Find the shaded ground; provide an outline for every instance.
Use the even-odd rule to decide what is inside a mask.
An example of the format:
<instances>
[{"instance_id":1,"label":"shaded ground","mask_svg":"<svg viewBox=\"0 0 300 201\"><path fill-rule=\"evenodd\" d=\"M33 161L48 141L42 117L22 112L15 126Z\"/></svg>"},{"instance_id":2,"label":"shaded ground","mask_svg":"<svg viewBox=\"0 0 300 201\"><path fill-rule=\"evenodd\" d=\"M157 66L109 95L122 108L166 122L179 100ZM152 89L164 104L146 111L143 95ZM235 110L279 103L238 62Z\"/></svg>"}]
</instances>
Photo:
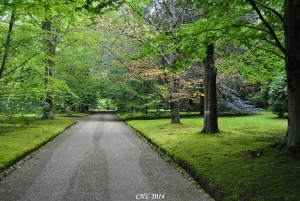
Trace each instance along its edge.
<instances>
[{"instance_id":1,"label":"shaded ground","mask_svg":"<svg viewBox=\"0 0 300 201\"><path fill-rule=\"evenodd\" d=\"M27 161L17 170L0 182L0 200L6 201L13 200L26 200L34 201L51 200L55 201L62 200L94 200L117 201L126 201L135 200L143 198L175 201L187 200L191 201L195 200L205 200L204 197L167 163L151 148L131 131L124 123L120 121L111 113L105 113L101 114L94 114L88 117L79 119L79 123L57 138L43 150L33 158ZM147 195L147 197L143 197L139 194ZM154 196L151 194L158 194Z\"/></svg>"}]
</instances>

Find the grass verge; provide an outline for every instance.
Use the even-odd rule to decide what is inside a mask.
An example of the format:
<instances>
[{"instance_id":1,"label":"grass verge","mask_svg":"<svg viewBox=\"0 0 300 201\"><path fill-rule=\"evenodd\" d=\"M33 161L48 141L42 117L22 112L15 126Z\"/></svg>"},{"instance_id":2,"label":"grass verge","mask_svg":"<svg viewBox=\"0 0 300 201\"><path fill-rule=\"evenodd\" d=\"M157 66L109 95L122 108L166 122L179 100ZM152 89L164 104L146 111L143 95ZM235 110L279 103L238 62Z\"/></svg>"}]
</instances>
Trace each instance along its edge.
<instances>
[{"instance_id":1,"label":"grass verge","mask_svg":"<svg viewBox=\"0 0 300 201\"><path fill-rule=\"evenodd\" d=\"M219 117L219 127L222 131L218 134L199 134L203 122L203 118L190 118L182 119L182 124L176 125L171 125L169 120L165 119L149 120L128 120L125 122L135 129L153 144L164 152L188 172L217 200L295 200L300 200L300 162L299 158L293 155L289 155L285 150L279 150L269 146L282 140L287 126L287 119L277 119L272 113L265 112L259 115L236 117Z\"/></svg>"},{"instance_id":2,"label":"grass verge","mask_svg":"<svg viewBox=\"0 0 300 201\"><path fill-rule=\"evenodd\" d=\"M117 114L121 119L125 121L132 120L137 120L156 119L170 119L171 112L167 110L159 111L153 110L151 110L146 114L142 112L132 113L119 113ZM200 116L199 112L180 112L181 119L182 118L187 118L196 117L200 117Z\"/></svg>"},{"instance_id":3,"label":"grass verge","mask_svg":"<svg viewBox=\"0 0 300 201\"><path fill-rule=\"evenodd\" d=\"M80 113L69 113L71 114L63 113L55 113L54 116L57 117L85 117L89 115L91 113L87 112L84 112L86 113L82 112Z\"/></svg>"},{"instance_id":4,"label":"grass verge","mask_svg":"<svg viewBox=\"0 0 300 201\"><path fill-rule=\"evenodd\" d=\"M71 119L65 118L60 119L40 120L30 120L30 124L25 125L23 120L16 120L12 123L6 123L4 122L0 123L0 172L4 170L17 161L23 158L30 153L34 151L55 137L62 132L75 123L75 121Z\"/></svg>"}]
</instances>

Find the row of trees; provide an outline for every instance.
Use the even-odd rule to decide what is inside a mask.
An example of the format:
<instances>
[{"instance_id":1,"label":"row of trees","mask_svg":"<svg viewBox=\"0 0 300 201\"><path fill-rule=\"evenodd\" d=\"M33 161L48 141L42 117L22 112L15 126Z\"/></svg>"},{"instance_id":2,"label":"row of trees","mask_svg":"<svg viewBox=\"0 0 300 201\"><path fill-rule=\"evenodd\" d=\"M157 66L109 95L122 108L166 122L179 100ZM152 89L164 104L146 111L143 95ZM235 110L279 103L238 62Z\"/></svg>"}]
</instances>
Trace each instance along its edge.
<instances>
[{"instance_id":1,"label":"row of trees","mask_svg":"<svg viewBox=\"0 0 300 201\"><path fill-rule=\"evenodd\" d=\"M204 126L202 133L218 133L217 111L231 111L247 114L257 112L249 103L243 100L251 89L263 90L268 88L274 76L286 76L288 95L288 108L289 124L287 134L288 146L300 146L299 107L299 26L297 22L299 18L299 2L295 0L287 0L259 1L251 0L228 2L216 0L211 1L167 0L115 1L49 1L45 0L37 2L15 0L11 1L1 0L1 34L1 50L2 64L0 70L0 81L1 87L0 98L1 112L12 113L23 113L42 111L43 119L52 118L54 108L64 110L86 110L92 105L96 105L99 98L111 99L121 109L132 110L143 109L146 113L149 108L167 107L171 109L171 123L180 123L180 105L186 104L191 110L196 104L203 104ZM117 11L107 12L119 7L125 5ZM275 93L271 86L270 95Z\"/></svg>"}]
</instances>

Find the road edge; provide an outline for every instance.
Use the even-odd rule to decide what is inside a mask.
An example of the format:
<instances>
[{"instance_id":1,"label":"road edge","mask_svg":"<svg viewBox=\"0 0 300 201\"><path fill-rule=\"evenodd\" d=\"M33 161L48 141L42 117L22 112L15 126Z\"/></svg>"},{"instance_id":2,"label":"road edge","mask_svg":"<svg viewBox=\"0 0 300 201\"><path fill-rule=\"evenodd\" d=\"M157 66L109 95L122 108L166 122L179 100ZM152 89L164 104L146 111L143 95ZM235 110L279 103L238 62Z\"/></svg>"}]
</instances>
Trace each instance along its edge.
<instances>
[{"instance_id":1,"label":"road edge","mask_svg":"<svg viewBox=\"0 0 300 201\"><path fill-rule=\"evenodd\" d=\"M78 122L79 121L74 121L74 123L66 127L65 127L63 131L57 134L50 138L46 141L42 143L33 149L29 151L22 156L18 158L14 161L7 168L0 172L0 181L4 179L5 177L9 175L16 170L19 169L22 164L28 160L32 158L50 144L52 143L67 130L72 127L76 125Z\"/></svg>"},{"instance_id":2,"label":"road edge","mask_svg":"<svg viewBox=\"0 0 300 201\"><path fill-rule=\"evenodd\" d=\"M114 114L118 119L122 122L134 133L141 139L146 143L153 149L167 162L179 173L188 181L190 185L194 186L199 192L201 194L209 201L215 201L215 199L207 192L207 188L205 191L204 189L199 182L197 182L191 174L187 171L185 167L183 167L175 161L172 158L172 157L167 154L163 149L163 148L156 144L152 142L152 140L148 138L137 130L132 127L129 125L124 121L120 119L118 115Z\"/></svg>"}]
</instances>

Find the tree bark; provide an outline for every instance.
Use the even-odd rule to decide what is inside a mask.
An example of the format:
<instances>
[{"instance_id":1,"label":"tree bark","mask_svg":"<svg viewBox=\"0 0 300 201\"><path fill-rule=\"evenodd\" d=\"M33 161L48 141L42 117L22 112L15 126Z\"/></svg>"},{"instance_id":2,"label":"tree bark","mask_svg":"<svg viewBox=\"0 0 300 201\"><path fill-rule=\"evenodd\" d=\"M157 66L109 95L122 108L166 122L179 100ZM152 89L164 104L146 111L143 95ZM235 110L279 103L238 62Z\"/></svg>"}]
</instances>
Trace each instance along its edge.
<instances>
[{"instance_id":1,"label":"tree bark","mask_svg":"<svg viewBox=\"0 0 300 201\"><path fill-rule=\"evenodd\" d=\"M171 120L171 124L175 124L180 123L180 112L178 92L179 84L176 77L174 77L170 84L170 100ZM171 0L169 1L169 5L168 7L170 16L169 21L169 30L171 31L175 30L176 26L176 22L177 20L176 15L176 11L175 0ZM175 50L170 53L169 57L170 66L174 65L176 59L177 51Z\"/></svg>"},{"instance_id":2,"label":"tree bark","mask_svg":"<svg viewBox=\"0 0 300 201\"><path fill-rule=\"evenodd\" d=\"M200 115L204 115L204 96L200 95L200 102L199 107Z\"/></svg>"},{"instance_id":3,"label":"tree bark","mask_svg":"<svg viewBox=\"0 0 300 201\"><path fill-rule=\"evenodd\" d=\"M171 115L171 124L179 124L180 122L180 118L179 113L180 115L179 105L178 101L175 101L170 103Z\"/></svg>"},{"instance_id":4,"label":"tree bark","mask_svg":"<svg viewBox=\"0 0 300 201\"><path fill-rule=\"evenodd\" d=\"M204 92L204 83L201 83L200 86L200 104L199 105L200 115L204 115L204 94L203 96Z\"/></svg>"},{"instance_id":5,"label":"tree bark","mask_svg":"<svg viewBox=\"0 0 300 201\"><path fill-rule=\"evenodd\" d=\"M8 33L6 39L4 54L0 70L0 78L1 80L5 67L8 56L9 49L11 40L11 36L14 23L15 19L15 11L16 13L15 9L14 9L11 14L11 18L10 19Z\"/></svg>"},{"instance_id":6,"label":"tree bark","mask_svg":"<svg viewBox=\"0 0 300 201\"><path fill-rule=\"evenodd\" d=\"M204 124L201 133L215 133L219 132L218 126L217 111L217 105L216 86L216 82L217 70L214 66L214 45L210 43L207 47L206 53L206 57L204 60Z\"/></svg>"},{"instance_id":7,"label":"tree bark","mask_svg":"<svg viewBox=\"0 0 300 201\"><path fill-rule=\"evenodd\" d=\"M46 33L46 38L44 44L45 60L44 58L45 68L45 77L44 81L45 81L46 90L44 102L45 102L44 107L43 115L42 117L43 119L47 119L54 118L52 110L53 110L53 91L50 86L49 88L50 82L50 77L52 77L52 68L54 65L54 60L57 40L57 36L53 36L51 33L51 28L52 24L50 20L46 19L45 18L44 24L43 22L42 28Z\"/></svg>"},{"instance_id":8,"label":"tree bark","mask_svg":"<svg viewBox=\"0 0 300 201\"><path fill-rule=\"evenodd\" d=\"M170 104L171 116L171 124L179 124L180 122L180 112L179 101L177 96L178 92L178 83L177 78L173 78L173 84L171 94Z\"/></svg>"},{"instance_id":9,"label":"tree bark","mask_svg":"<svg viewBox=\"0 0 300 201\"><path fill-rule=\"evenodd\" d=\"M288 120L287 141L287 145L291 147L295 147L300 148L300 22L300 2L295 0L285 0L284 5L285 10L284 23L284 28L286 51L285 68L287 77L288 93Z\"/></svg>"}]
</instances>

